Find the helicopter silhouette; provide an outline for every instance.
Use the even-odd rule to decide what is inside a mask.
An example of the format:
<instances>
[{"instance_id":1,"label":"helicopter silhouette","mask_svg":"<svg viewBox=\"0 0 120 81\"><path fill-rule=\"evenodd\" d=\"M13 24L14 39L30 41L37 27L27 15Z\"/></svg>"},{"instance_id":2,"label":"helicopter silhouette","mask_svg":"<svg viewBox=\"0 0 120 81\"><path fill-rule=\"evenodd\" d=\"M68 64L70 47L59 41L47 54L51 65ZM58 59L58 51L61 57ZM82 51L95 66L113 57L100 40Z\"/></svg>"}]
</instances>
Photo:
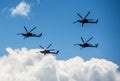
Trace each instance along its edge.
<instances>
[{"instance_id":1,"label":"helicopter silhouette","mask_svg":"<svg viewBox=\"0 0 120 81\"><path fill-rule=\"evenodd\" d=\"M24 36L24 39L30 37L41 37L42 35L42 33L37 35L37 34L30 33L35 29L36 29L36 27L32 28L29 32L25 26L24 28L26 32L24 33L19 33L16 35L20 35Z\"/></svg>"},{"instance_id":2,"label":"helicopter silhouette","mask_svg":"<svg viewBox=\"0 0 120 81\"><path fill-rule=\"evenodd\" d=\"M50 44L50 46L49 44L47 48L45 48L40 45L40 46L43 50L39 52L45 55L48 54L58 54L59 52L59 50L58 50L55 52L52 51L56 49L49 49L49 47L53 44Z\"/></svg>"},{"instance_id":3,"label":"helicopter silhouette","mask_svg":"<svg viewBox=\"0 0 120 81\"><path fill-rule=\"evenodd\" d=\"M78 20L74 22L73 23L73 24L78 23L76 22L82 23L82 28L84 24L87 23L97 23L98 22L98 18L96 21L92 21L95 19L87 19L87 17L90 13L90 11L85 15L87 16L83 17L78 13L77 14L81 19L82 20Z\"/></svg>"},{"instance_id":4,"label":"helicopter silhouette","mask_svg":"<svg viewBox=\"0 0 120 81\"><path fill-rule=\"evenodd\" d=\"M78 46L76 45L81 46L81 50L82 48L91 47L96 47L97 48L98 47L98 43L94 45L92 44L87 43L94 37L89 38L87 41L83 41L85 40L81 37L81 39L83 43L81 44L74 44L74 46Z\"/></svg>"}]
</instances>

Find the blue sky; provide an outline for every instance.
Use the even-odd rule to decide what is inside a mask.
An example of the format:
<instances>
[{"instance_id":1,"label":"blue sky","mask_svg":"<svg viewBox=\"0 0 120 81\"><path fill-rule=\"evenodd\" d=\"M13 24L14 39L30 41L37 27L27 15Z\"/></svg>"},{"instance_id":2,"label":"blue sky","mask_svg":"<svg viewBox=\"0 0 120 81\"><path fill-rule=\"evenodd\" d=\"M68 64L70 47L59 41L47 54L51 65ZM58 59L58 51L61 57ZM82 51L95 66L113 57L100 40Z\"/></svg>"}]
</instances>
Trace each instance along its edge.
<instances>
[{"instance_id":1,"label":"blue sky","mask_svg":"<svg viewBox=\"0 0 120 81\"><path fill-rule=\"evenodd\" d=\"M33 48L39 48L39 45L43 45L41 46L46 47L51 43L53 43L54 44L50 47L52 48L59 49L60 51L59 55L55 56L59 59L68 59L72 57L79 56L83 57L86 61L87 60L93 57L98 58L102 58L113 61L114 62L120 66L120 61L119 63L120 57L120 53L119 55L120 47L120 43L119 45L120 37L119 33L120 31L120 15L119 17L120 12L119 5L120 5L120 1L118 0L75 0L69 0L71 1L65 0L17 0L13 1L7 0L1 0L0 7L0 27L1 25L0 34L1 39L0 42L1 42L0 49L0 56L2 56L7 53L5 49L8 47L10 47L14 49L25 47L30 49ZM83 28L82 28L81 24L77 23L75 24L71 23L75 21L80 18L75 14L79 13L84 16L88 11L92 11L88 17L89 18L99 19L99 22L96 24L85 24ZM22 36L15 35L18 33L23 32L24 32L23 26L24 27L25 26L29 29L30 29L35 26L38 27L32 32L35 33L43 33L43 36L40 38L29 38L25 40L24 40ZM93 39L89 42L92 43L99 43L99 44L98 48L87 48L82 50L81 51L79 45L78 47L72 46L76 43L82 43L80 38L81 36L86 40L92 36L93 36ZM30 8L28 12L25 13L28 15L22 14L24 12L19 12L19 14L15 13L14 12L14 16L12 13L21 2L23 2L27 4Z\"/></svg>"}]
</instances>

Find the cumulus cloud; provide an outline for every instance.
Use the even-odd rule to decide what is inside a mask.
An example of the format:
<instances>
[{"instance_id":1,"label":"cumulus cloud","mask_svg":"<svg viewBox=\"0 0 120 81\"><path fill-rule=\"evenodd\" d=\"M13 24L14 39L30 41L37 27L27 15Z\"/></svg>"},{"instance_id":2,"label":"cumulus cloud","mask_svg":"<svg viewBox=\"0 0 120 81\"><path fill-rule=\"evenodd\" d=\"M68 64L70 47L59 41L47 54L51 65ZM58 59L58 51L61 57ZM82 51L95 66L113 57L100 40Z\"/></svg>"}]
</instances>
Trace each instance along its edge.
<instances>
[{"instance_id":1,"label":"cumulus cloud","mask_svg":"<svg viewBox=\"0 0 120 81\"><path fill-rule=\"evenodd\" d=\"M10 48L7 48L8 53L9 54L1 57L0 58L0 81L120 81L120 74L118 70L118 66L114 63L110 61L103 59L91 58L90 60L86 61L85 60L78 56L71 58L67 60L58 60L52 55L45 55L45 56L40 53L37 52L41 50L39 49L26 49L28 48L16 49L14 50Z\"/></svg>"},{"instance_id":2,"label":"cumulus cloud","mask_svg":"<svg viewBox=\"0 0 120 81\"><path fill-rule=\"evenodd\" d=\"M28 4L24 1L20 2L15 8L11 8L11 15L14 16L18 15L23 16L28 16L28 15L30 12L30 8L31 8L30 4Z\"/></svg>"}]
</instances>

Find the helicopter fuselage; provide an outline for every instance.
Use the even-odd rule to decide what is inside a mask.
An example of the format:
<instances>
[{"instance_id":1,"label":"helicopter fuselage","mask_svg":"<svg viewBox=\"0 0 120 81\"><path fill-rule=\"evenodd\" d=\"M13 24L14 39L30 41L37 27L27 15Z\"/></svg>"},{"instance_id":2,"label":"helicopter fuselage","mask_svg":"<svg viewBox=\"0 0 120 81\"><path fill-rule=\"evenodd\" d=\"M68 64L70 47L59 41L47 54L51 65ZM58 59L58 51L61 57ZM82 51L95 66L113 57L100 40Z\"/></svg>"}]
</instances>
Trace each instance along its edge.
<instances>
[{"instance_id":1,"label":"helicopter fuselage","mask_svg":"<svg viewBox=\"0 0 120 81\"><path fill-rule=\"evenodd\" d=\"M87 47L96 47L96 45L89 44L87 43L83 43L85 44L80 44L80 46L84 48Z\"/></svg>"},{"instance_id":2,"label":"helicopter fuselage","mask_svg":"<svg viewBox=\"0 0 120 81\"><path fill-rule=\"evenodd\" d=\"M30 37L35 36L35 37L40 36L32 33L22 33L22 35L26 37Z\"/></svg>"},{"instance_id":3,"label":"helicopter fuselage","mask_svg":"<svg viewBox=\"0 0 120 81\"><path fill-rule=\"evenodd\" d=\"M84 20L78 20L78 22L83 23L88 23L90 21L86 19L82 19Z\"/></svg>"},{"instance_id":4,"label":"helicopter fuselage","mask_svg":"<svg viewBox=\"0 0 120 81\"><path fill-rule=\"evenodd\" d=\"M50 53L50 50L44 50L39 52L46 54Z\"/></svg>"}]
</instances>

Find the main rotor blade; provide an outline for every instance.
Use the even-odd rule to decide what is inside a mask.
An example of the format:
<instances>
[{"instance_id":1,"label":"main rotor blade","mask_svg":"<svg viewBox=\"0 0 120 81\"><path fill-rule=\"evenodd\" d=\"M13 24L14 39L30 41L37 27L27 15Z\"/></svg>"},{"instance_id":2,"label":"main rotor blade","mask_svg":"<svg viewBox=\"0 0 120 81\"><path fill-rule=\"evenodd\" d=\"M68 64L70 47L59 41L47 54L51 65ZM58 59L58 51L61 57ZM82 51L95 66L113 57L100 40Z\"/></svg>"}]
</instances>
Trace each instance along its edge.
<instances>
[{"instance_id":1,"label":"main rotor blade","mask_svg":"<svg viewBox=\"0 0 120 81\"><path fill-rule=\"evenodd\" d=\"M74 44L74 46L81 45L79 44Z\"/></svg>"},{"instance_id":2,"label":"main rotor blade","mask_svg":"<svg viewBox=\"0 0 120 81\"><path fill-rule=\"evenodd\" d=\"M82 23L82 28L84 25L84 23Z\"/></svg>"},{"instance_id":3,"label":"main rotor blade","mask_svg":"<svg viewBox=\"0 0 120 81\"><path fill-rule=\"evenodd\" d=\"M78 22L79 21L75 21L75 22L72 23L74 24Z\"/></svg>"},{"instance_id":4,"label":"main rotor blade","mask_svg":"<svg viewBox=\"0 0 120 81\"><path fill-rule=\"evenodd\" d=\"M43 49L44 49L40 44L39 46Z\"/></svg>"},{"instance_id":5,"label":"main rotor blade","mask_svg":"<svg viewBox=\"0 0 120 81\"><path fill-rule=\"evenodd\" d=\"M86 18L90 13L90 11L86 14L85 18L86 20Z\"/></svg>"},{"instance_id":6,"label":"main rotor blade","mask_svg":"<svg viewBox=\"0 0 120 81\"><path fill-rule=\"evenodd\" d=\"M92 39L94 37L92 37L86 41L86 43Z\"/></svg>"},{"instance_id":7,"label":"main rotor blade","mask_svg":"<svg viewBox=\"0 0 120 81\"><path fill-rule=\"evenodd\" d=\"M89 20L95 20L93 19L86 19Z\"/></svg>"},{"instance_id":8,"label":"main rotor blade","mask_svg":"<svg viewBox=\"0 0 120 81\"><path fill-rule=\"evenodd\" d=\"M27 33L28 31L26 27L25 26L24 28Z\"/></svg>"},{"instance_id":9,"label":"main rotor blade","mask_svg":"<svg viewBox=\"0 0 120 81\"><path fill-rule=\"evenodd\" d=\"M82 49L84 47L81 47L81 51Z\"/></svg>"},{"instance_id":10,"label":"main rotor blade","mask_svg":"<svg viewBox=\"0 0 120 81\"><path fill-rule=\"evenodd\" d=\"M45 49L47 49L53 44L51 44Z\"/></svg>"},{"instance_id":11,"label":"main rotor blade","mask_svg":"<svg viewBox=\"0 0 120 81\"><path fill-rule=\"evenodd\" d=\"M81 38L82 42L85 43L82 37Z\"/></svg>"},{"instance_id":12,"label":"main rotor blade","mask_svg":"<svg viewBox=\"0 0 120 81\"><path fill-rule=\"evenodd\" d=\"M82 20L83 18L78 12L77 14Z\"/></svg>"},{"instance_id":13,"label":"main rotor blade","mask_svg":"<svg viewBox=\"0 0 120 81\"><path fill-rule=\"evenodd\" d=\"M51 51L56 50L54 49L48 49Z\"/></svg>"},{"instance_id":14,"label":"main rotor blade","mask_svg":"<svg viewBox=\"0 0 120 81\"><path fill-rule=\"evenodd\" d=\"M21 35L23 33L17 33L17 35Z\"/></svg>"},{"instance_id":15,"label":"main rotor blade","mask_svg":"<svg viewBox=\"0 0 120 81\"><path fill-rule=\"evenodd\" d=\"M35 29L37 28L35 27L28 32L31 32Z\"/></svg>"}]
</instances>

